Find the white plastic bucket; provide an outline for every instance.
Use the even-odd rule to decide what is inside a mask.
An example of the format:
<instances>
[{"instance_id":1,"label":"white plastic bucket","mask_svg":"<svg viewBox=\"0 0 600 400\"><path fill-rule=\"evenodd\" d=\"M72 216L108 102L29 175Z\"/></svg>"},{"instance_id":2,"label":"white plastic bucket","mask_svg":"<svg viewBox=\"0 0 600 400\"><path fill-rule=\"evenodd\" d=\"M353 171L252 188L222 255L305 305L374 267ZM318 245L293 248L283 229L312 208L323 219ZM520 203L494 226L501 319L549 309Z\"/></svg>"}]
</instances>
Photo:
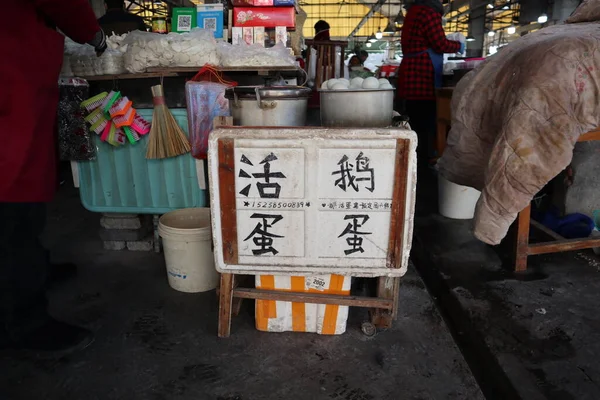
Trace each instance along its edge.
<instances>
[{"instance_id":1,"label":"white plastic bucket","mask_svg":"<svg viewBox=\"0 0 600 400\"><path fill-rule=\"evenodd\" d=\"M210 208L190 208L170 212L162 216L159 221L159 233L163 240L163 244L169 285L176 290L189 293L204 292L216 288L219 277L214 265L213 253L211 248L212 240L210 214Z\"/></svg>"},{"instance_id":2,"label":"white plastic bucket","mask_svg":"<svg viewBox=\"0 0 600 400\"><path fill-rule=\"evenodd\" d=\"M449 181L438 173L438 197L439 213L443 216L454 219L473 219L476 204L480 196L481 192L473 188L456 184Z\"/></svg>"}]
</instances>

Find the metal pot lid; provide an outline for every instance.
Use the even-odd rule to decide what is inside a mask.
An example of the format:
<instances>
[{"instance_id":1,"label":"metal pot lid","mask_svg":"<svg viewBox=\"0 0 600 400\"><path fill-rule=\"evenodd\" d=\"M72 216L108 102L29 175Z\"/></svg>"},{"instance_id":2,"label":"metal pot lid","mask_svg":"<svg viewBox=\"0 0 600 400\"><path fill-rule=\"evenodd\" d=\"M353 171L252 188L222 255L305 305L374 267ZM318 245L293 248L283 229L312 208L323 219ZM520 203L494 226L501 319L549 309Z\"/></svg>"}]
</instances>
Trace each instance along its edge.
<instances>
[{"instance_id":1,"label":"metal pot lid","mask_svg":"<svg viewBox=\"0 0 600 400\"><path fill-rule=\"evenodd\" d=\"M298 86L239 86L235 87L227 88L224 96L229 99L233 99L235 94L238 99L256 99L258 95L262 99L290 99L307 98L311 96L312 91L310 88Z\"/></svg>"}]
</instances>

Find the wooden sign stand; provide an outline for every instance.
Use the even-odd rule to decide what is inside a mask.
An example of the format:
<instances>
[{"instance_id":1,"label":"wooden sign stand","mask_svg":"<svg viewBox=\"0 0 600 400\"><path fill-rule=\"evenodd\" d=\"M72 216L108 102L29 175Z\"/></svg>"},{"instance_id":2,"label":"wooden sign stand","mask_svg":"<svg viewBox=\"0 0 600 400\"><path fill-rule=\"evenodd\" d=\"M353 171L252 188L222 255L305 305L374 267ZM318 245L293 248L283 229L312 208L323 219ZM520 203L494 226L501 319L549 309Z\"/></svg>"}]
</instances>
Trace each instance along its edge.
<instances>
[{"instance_id":1,"label":"wooden sign stand","mask_svg":"<svg viewBox=\"0 0 600 400\"><path fill-rule=\"evenodd\" d=\"M371 309L369 322L364 322L361 327L364 333L370 336L375 334L376 328L387 329L391 327L393 320L397 319L400 277L378 277L377 297L355 296L345 296L329 294L323 294L288 292L235 287L236 274L224 273L221 277L219 296L219 313L218 336L224 338L230 336L230 332L232 316L238 314L242 299L268 300L323 304L331 304L343 306L350 306L367 308Z\"/></svg>"},{"instance_id":2,"label":"wooden sign stand","mask_svg":"<svg viewBox=\"0 0 600 400\"><path fill-rule=\"evenodd\" d=\"M371 308L370 321L363 323L362 330L366 335L373 335L376 328L390 328L397 315L400 277L378 277L376 297L348 296L257 289L236 287L236 273L222 273L219 294L219 314L218 337L229 337L232 317L233 314L239 312L241 299L254 299L337 305ZM218 141L218 155L220 183L219 187L221 216L221 229L223 240L223 253L225 261L229 264L237 264L238 257L235 195L234 140L225 138ZM400 268L403 255L403 235L406 218L406 206L410 143L409 139L397 139L396 148L395 182L393 191L389 240L386 264L388 268Z\"/></svg>"},{"instance_id":3,"label":"wooden sign stand","mask_svg":"<svg viewBox=\"0 0 600 400\"><path fill-rule=\"evenodd\" d=\"M400 287L400 277L377 277L377 290L376 297L358 296L344 296L332 294L305 293L238 287L239 275L231 273L222 273L218 294L219 298L219 313L218 336L224 338L230 336L232 316L239 314L242 299L269 300L360 307L370 309L370 321L363 322L361 329L366 335L373 336L377 329L389 329L398 314L398 302ZM237 243L237 229L235 205L235 181L234 144L232 139L220 139L218 148L220 185L219 184L223 243L223 254L226 261L235 264L238 258ZM410 141L406 139L397 139L396 143L395 172L396 178L394 182L388 249L386 264L388 268L401 268L403 253L403 235L406 218L406 205L409 164ZM214 127L233 125L232 117L216 117L213 122Z\"/></svg>"}]
</instances>

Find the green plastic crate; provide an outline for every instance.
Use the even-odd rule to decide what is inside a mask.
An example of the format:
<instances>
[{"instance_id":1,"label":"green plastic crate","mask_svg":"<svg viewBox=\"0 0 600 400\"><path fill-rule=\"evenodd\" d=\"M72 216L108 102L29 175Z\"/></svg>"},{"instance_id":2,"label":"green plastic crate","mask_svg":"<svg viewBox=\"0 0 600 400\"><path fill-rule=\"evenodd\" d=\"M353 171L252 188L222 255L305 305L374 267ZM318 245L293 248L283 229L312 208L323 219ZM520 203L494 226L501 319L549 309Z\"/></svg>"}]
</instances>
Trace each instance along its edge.
<instances>
[{"instance_id":1,"label":"green plastic crate","mask_svg":"<svg viewBox=\"0 0 600 400\"><path fill-rule=\"evenodd\" d=\"M149 160L145 158L148 139L147 135L134 145L128 144L117 148L96 138L97 156L94 161L78 162L81 201L86 209L96 212L111 213L161 214L177 209L206 206L206 192L199 187L195 160L190 153L176 157L158 160ZM183 131L188 132L187 109L170 109ZM142 109L137 112L149 122L152 118L152 109Z\"/></svg>"}]
</instances>

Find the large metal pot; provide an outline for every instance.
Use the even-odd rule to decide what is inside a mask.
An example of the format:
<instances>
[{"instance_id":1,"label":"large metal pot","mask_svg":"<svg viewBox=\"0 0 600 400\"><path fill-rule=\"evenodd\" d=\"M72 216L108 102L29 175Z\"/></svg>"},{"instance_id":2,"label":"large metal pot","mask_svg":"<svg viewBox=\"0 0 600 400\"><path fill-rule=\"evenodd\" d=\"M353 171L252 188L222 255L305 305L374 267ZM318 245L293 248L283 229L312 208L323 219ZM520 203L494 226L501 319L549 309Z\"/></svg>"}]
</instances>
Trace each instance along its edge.
<instances>
[{"instance_id":1,"label":"large metal pot","mask_svg":"<svg viewBox=\"0 0 600 400\"><path fill-rule=\"evenodd\" d=\"M393 109L394 89L361 89L351 90L320 90L321 124L327 127L385 127L391 125L393 116Z\"/></svg>"},{"instance_id":2,"label":"large metal pot","mask_svg":"<svg viewBox=\"0 0 600 400\"><path fill-rule=\"evenodd\" d=\"M240 86L226 89L225 97L229 99L230 109L235 125L244 126L304 126L306 122L307 104L312 89L295 86Z\"/></svg>"}]
</instances>

